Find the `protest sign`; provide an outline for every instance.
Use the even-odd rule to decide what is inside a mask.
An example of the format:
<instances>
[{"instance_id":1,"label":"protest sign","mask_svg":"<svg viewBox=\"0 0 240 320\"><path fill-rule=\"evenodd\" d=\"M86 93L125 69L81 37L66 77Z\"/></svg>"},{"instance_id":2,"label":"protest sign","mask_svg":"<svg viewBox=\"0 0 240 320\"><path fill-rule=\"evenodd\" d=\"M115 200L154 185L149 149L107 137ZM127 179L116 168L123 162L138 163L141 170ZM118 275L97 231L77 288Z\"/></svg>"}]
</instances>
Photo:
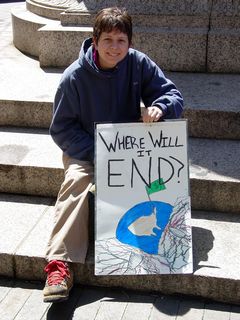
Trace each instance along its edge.
<instances>
[{"instance_id":1,"label":"protest sign","mask_svg":"<svg viewBox=\"0 0 240 320\"><path fill-rule=\"evenodd\" d=\"M187 120L174 120L155 123L142 123L100 124L96 125L95 148L96 162L95 171L96 181L95 222L95 275L155 274L192 273L192 242L190 221L191 217L189 190L189 175L187 145Z\"/></svg>"}]
</instances>

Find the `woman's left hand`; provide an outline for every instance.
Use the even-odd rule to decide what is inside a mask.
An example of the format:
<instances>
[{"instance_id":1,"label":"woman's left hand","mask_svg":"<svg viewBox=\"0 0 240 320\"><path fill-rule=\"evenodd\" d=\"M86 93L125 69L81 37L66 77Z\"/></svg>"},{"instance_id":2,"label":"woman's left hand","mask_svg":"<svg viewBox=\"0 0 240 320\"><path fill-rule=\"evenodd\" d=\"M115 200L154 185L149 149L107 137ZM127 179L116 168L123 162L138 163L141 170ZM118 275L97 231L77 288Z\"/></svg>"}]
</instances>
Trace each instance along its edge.
<instances>
[{"instance_id":1,"label":"woman's left hand","mask_svg":"<svg viewBox=\"0 0 240 320\"><path fill-rule=\"evenodd\" d=\"M163 113L161 109L155 106L150 106L152 107L147 107L144 111L142 115L142 121L146 123L153 122L155 122L159 120L163 115Z\"/></svg>"}]
</instances>

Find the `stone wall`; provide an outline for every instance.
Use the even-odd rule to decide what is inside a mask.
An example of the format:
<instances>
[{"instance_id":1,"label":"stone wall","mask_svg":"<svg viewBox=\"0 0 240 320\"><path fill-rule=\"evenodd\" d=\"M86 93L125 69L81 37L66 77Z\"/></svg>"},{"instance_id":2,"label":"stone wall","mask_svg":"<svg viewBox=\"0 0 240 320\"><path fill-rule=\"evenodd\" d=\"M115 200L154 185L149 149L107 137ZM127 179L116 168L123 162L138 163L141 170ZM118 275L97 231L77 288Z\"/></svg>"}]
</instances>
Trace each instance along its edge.
<instances>
[{"instance_id":1,"label":"stone wall","mask_svg":"<svg viewBox=\"0 0 240 320\"><path fill-rule=\"evenodd\" d=\"M126 7L133 19L134 31L133 43L135 48L145 52L165 70L174 71L205 72L226 72L236 73L240 72L240 0L218 0L146 0L119 1L107 0L87 0L83 1L71 0L27 0L26 4L29 11L39 16L58 21L62 29L52 31L58 32L56 44L61 42L60 32L64 32L64 43L60 44L63 52L65 45L68 52L71 45L76 45L77 39L82 39L84 35L77 34L81 30L86 33L84 28L88 28L88 34L96 13L99 9L110 6ZM48 38L54 41L54 34L50 35L51 29L47 25L41 34L45 37L44 44L44 61L48 60L47 46L53 48L55 44L46 42ZM67 64L78 56L79 47L72 50L71 57L61 58L52 56L51 61L61 61L60 66ZM71 35L67 33L69 27L77 29L71 29ZM75 39L73 43L68 38Z\"/></svg>"}]
</instances>

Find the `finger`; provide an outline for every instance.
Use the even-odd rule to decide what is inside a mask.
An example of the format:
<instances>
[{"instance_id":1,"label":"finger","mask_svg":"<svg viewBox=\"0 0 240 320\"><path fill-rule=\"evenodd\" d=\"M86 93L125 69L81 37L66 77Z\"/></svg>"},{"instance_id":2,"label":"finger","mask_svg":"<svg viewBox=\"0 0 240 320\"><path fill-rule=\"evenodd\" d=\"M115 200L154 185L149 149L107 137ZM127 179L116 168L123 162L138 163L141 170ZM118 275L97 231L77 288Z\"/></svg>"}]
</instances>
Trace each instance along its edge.
<instances>
[{"instance_id":1,"label":"finger","mask_svg":"<svg viewBox=\"0 0 240 320\"><path fill-rule=\"evenodd\" d=\"M158 121L158 120L160 116L160 114L158 110L154 110L151 115L151 121Z\"/></svg>"},{"instance_id":2,"label":"finger","mask_svg":"<svg viewBox=\"0 0 240 320\"><path fill-rule=\"evenodd\" d=\"M159 120L161 116L161 112L157 112L155 117L155 121L158 121Z\"/></svg>"},{"instance_id":3,"label":"finger","mask_svg":"<svg viewBox=\"0 0 240 320\"><path fill-rule=\"evenodd\" d=\"M149 122L150 121L150 117L149 110L148 110L144 113L143 118L143 122Z\"/></svg>"}]
</instances>

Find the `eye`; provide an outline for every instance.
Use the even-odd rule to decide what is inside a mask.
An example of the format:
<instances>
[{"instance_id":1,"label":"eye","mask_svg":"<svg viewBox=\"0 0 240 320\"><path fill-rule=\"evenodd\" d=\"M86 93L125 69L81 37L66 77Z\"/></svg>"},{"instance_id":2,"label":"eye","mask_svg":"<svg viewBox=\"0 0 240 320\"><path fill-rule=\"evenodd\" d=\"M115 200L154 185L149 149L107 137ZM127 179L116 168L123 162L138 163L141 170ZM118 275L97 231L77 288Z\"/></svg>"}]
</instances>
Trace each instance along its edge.
<instances>
[{"instance_id":1,"label":"eye","mask_svg":"<svg viewBox=\"0 0 240 320\"><path fill-rule=\"evenodd\" d=\"M122 46L123 45L127 43L128 42L124 39L120 39L119 42Z\"/></svg>"},{"instance_id":2,"label":"eye","mask_svg":"<svg viewBox=\"0 0 240 320\"><path fill-rule=\"evenodd\" d=\"M103 41L108 42L112 41L111 40L111 39L107 37L108 38L103 38Z\"/></svg>"}]
</instances>

